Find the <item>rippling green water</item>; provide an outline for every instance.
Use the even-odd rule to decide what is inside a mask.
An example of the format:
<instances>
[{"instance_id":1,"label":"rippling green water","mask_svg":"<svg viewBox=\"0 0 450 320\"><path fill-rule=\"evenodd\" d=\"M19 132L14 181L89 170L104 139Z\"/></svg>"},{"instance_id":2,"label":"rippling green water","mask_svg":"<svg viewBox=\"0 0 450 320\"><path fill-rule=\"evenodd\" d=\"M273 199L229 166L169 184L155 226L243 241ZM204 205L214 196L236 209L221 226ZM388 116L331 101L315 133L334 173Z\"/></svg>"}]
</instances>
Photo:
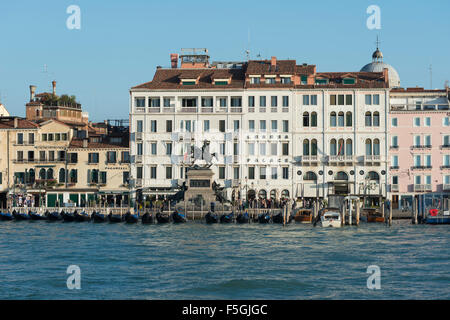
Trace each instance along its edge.
<instances>
[{"instance_id":1,"label":"rippling green water","mask_svg":"<svg viewBox=\"0 0 450 320\"><path fill-rule=\"evenodd\" d=\"M396 223L390 228L382 224L363 224L359 227L347 227L340 229L324 229L307 225L293 224L288 226L251 224L247 225L207 225L196 221L178 225L143 225L46 222L47 221L19 222L0 222L0 299L322 299L450 299L450 265L449 226L411 225L407 222ZM66 284L68 266L74 264L81 268L81 290L68 290ZM381 270L381 290L369 290L366 285L368 265L378 265Z\"/></svg>"}]
</instances>

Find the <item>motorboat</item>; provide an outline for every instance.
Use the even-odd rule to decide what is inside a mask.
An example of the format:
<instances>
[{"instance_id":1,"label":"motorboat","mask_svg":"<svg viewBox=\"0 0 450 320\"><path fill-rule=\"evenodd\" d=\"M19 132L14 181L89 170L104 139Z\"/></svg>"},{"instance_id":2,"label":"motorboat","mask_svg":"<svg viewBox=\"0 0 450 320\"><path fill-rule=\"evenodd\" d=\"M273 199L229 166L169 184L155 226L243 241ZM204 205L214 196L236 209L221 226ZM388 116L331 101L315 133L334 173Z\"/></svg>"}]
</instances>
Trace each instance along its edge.
<instances>
[{"instance_id":1,"label":"motorboat","mask_svg":"<svg viewBox=\"0 0 450 320\"><path fill-rule=\"evenodd\" d=\"M312 223L313 216L312 211L311 209L299 209L296 213L294 217L294 220L299 223L305 224L310 223Z\"/></svg>"},{"instance_id":2,"label":"motorboat","mask_svg":"<svg viewBox=\"0 0 450 320\"><path fill-rule=\"evenodd\" d=\"M321 217L321 226L324 227L331 227L340 228L341 226L341 216L339 212L337 211L326 211Z\"/></svg>"},{"instance_id":3,"label":"motorboat","mask_svg":"<svg viewBox=\"0 0 450 320\"><path fill-rule=\"evenodd\" d=\"M443 211L438 210L440 209L429 209L428 213L424 220L425 224L435 224L433 225L442 224L450 224L450 212L449 210Z\"/></svg>"}]
</instances>

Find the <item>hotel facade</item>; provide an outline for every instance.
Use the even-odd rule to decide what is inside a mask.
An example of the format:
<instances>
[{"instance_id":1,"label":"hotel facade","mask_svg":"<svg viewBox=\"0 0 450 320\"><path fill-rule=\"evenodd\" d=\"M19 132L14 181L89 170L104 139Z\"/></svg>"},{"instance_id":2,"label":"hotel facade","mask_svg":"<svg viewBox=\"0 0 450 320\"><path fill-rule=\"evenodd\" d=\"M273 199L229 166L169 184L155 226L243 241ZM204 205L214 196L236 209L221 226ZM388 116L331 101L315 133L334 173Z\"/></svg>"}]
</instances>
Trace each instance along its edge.
<instances>
[{"instance_id":1,"label":"hotel facade","mask_svg":"<svg viewBox=\"0 0 450 320\"><path fill-rule=\"evenodd\" d=\"M171 68L158 67L152 81L130 88L130 142L131 178L135 187L146 195L164 196L175 193L174 187L181 185L185 178L185 169L191 164L190 149L192 145L201 146L205 140L210 141L210 150L216 154L211 167L216 182L225 187L229 199L271 198L326 198L330 195L358 195L372 205L388 195L388 136L387 129L390 83L399 84L398 76L391 66L384 64L378 50L374 53L372 63L362 68L382 67L381 71L339 72L317 72L315 65L297 64L295 60L278 60L275 56L268 60L252 60L245 62L209 62L207 51L193 51L181 55L171 54Z\"/></svg>"}]
</instances>

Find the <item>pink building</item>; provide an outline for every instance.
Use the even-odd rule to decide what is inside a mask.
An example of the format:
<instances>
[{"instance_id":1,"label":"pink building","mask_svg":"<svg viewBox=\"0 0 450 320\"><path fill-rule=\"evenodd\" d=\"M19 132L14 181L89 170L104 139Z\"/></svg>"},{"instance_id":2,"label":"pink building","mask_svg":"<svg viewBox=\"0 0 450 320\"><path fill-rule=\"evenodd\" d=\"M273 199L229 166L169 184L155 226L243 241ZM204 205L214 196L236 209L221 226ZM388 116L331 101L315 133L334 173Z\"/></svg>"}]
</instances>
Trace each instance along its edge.
<instances>
[{"instance_id":1,"label":"pink building","mask_svg":"<svg viewBox=\"0 0 450 320\"><path fill-rule=\"evenodd\" d=\"M410 207L414 197L419 198L419 205L424 208L438 205L448 198L450 193L450 96L449 89L439 90L425 90L421 88L391 89L390 96L389 133L389 152L390 162L389 177L393 208L406 208Z\"/></svg>"}]
</instances>

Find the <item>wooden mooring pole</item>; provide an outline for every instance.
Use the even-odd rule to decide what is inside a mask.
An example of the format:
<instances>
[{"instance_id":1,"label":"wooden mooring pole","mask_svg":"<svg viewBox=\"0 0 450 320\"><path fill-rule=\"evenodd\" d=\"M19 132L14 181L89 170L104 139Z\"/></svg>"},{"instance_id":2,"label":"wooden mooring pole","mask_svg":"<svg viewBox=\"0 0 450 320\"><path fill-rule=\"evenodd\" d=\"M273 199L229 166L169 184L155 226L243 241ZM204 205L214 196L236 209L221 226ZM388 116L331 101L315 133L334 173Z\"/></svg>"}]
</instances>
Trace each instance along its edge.
<instances>
[{"instance_id":1,"label":"wooden mooring pole","mask_svg":"<svg viewBox=\"0 0 450 320\"><path fill-rule=\"evenodd\" d=\"M359 226L360 218L360 200L358 199L359 200L355 200L356 212L356 225Z\"/></svg>"},{"instance_id":2,"label":"wooden mooring pole","mask_svg":"<svg viewBox=\"0 0 450 320\"><path fill-rule=\"evenodd\" d=\"M389 217L388 222L389 220L389 226L393 225L392 224L392 197L390 201L389 212Z\"/></svg>"}]
</instances>

